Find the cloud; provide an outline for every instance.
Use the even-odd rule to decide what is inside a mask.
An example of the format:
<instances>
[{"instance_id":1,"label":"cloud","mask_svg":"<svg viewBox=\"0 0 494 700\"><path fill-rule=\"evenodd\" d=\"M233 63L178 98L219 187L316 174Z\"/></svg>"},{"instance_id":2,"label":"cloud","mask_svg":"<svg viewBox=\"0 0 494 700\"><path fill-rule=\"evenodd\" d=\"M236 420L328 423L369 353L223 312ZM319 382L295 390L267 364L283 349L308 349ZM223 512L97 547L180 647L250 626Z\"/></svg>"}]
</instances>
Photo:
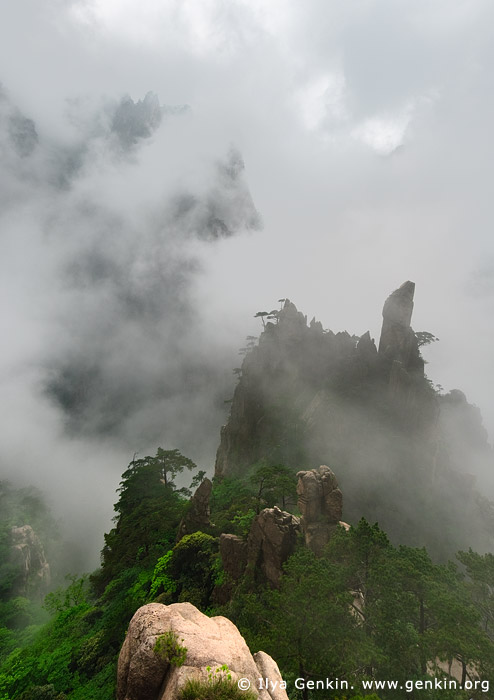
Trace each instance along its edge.
<instances>
[{"instance_id":1,"label":"cloud","mask_svg":"<svg viewBox=\"0 0 494 700\"><path fill-rule=\"evenodd\" d=\"M389 155L395 151L404 144L406 133L411 120L411 109L406 109L402 113L395 116L383 117L376 117L368 119L362 124L354 129L352 133L355 138L361 141L380 155Z\"/></svg>"},{"instance_id":2,"label":"cloud","mask_svg":"<svg viewBox=\"0 0 494 700\"><path fill-rule=\"evenodd\" d=\"M131 453L156 449L157 443L176 446L210 468L228 391L228 347L222 347L203 324L200 303L196 296L195 279L202 274L202 251L224 239L261 228L261 219L250 194L241 153L231 146L214 158L199 158L187 139L195 127L187 109L163 106L152 92L137 102L126 96L96 105L71 101L69 115L75 134L69 143L46 139L4 93L1 102L0 143L5 157L0 176L5 183L2 222L5 233L2 266L6 333L13 341L5 347L2 360L2 387L10 402L9 439L3 442L4 472L45 485L61 498L63 479L54 480L64 460L75 461L68 471L78 489L93 490L94 482L79 482L79 469L94 472L90 463L98 453L112 465L120 458L119 472ZM159 178L158 162L165 158L172 175L146 188L146 205L142 206L140 181ZM79 502L88 497L70 489L64 496L81 518ZM159 142L159 131L173 130L173 121L180 123L171 149L167 136ZM15 438L29 433L32 446L15 446ZM142 150L152 149L155 156L147 161ZM113 499L111 487L104 500Z\"/></svg>"},{"instance_id":3,"label":"cloud","mask_svg":"<svg viewBox=\"0 0 494 700\"><path fill-rule=\"evenodd\" d=\"M300 89L297 95L304 124L308 130L315 130L328 122L344 119L347 115L345 104L345 79L343 74L335 72L321 76L310 81L307 85Z\"/></svg>"}]
</instances>

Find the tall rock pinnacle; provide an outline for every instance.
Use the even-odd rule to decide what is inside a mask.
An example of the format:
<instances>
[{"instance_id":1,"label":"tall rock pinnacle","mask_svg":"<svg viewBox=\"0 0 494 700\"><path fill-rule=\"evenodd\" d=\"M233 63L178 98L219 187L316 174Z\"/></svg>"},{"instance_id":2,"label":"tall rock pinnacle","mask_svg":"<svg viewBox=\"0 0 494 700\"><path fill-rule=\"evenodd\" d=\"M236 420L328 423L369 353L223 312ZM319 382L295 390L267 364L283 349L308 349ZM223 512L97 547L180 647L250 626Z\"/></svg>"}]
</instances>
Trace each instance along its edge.
<instances>
[{"instance_id":1,"label":"tall rock pinnacle","mask_svg":"<svg viewBox=\"0 0 494 700\"><path fill-rule=\"evenodd\" d=\"M378 353L392 363L397 362L406 370L418 371L422 376L424 364L419 352L417 340L414 332L410 325L414 306L413 300L415 289L415 282L406 281L386 299L383 309L383 321Z\"/></svg>"}]
</instances>

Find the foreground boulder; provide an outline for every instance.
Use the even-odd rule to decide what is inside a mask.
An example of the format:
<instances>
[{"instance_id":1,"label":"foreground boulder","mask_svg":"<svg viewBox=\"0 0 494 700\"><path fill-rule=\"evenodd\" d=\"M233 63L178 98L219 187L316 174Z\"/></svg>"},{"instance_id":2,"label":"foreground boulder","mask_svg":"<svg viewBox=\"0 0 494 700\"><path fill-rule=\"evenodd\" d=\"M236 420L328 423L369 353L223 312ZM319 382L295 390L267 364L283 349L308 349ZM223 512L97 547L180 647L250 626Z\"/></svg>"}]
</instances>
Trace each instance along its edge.
<instances>
[{"instance_id":1,"label":"foreground boulder","mask_svg":"<svg viewBox=\"0 0 494 700\"><path fill-rule=\"evenodd\" d=\"M289 700L286 691L280 687L281 677L275 662L262 651L252 656L245 641L234 624L223 616L209 618L189 603L178 603L167 606L153 603L140 608L132 619L118 660L117 700L176 700L180 691L189 679L208 680L208 666L214 670L223 665L227 666L234 680L245 678L249 679L252 691L262 700ZM186 648L185 662L179 667L174 666L155 651L156 639L170 631L174 632L180 645ZM273 683L274 690L258 689L259 679L267 676Z\"/></svg>"}]
</instances>

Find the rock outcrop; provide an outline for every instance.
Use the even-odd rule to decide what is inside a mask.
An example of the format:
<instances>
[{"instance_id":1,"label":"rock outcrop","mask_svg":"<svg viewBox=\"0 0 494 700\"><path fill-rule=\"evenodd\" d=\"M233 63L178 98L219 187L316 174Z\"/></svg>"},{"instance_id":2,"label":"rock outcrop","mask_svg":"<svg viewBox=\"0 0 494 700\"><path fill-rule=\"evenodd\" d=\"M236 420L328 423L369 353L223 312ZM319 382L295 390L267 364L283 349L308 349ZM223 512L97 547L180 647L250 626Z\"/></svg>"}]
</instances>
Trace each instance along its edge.
<instances>
[{"instance_id":1,"label":"rock outcrop","mask_svg":"<svg viewBox=\"0 0 494 700\"><path fill-rule=\"evenodd\" d=\"M210 507L209 503L212 487L212 482L206 477L198 487L191 499L188 511L178 526L177 542L186 535L191 534L197 531L208 532L211 526L210 517Z\"/></svg>"},{"instance_id":2,"label":"rock outcrop","mask_svg":"<svg viewBox=\"0 0 494 700\"><path fill-rule=\"evenodd\" d=\"M247 563L257 575L265 579L272 587L278 587L282 571L282 566L294 551L300 526L300 520L295 516L276 507L267 508L260 512L253 521L247 542Z\"/></svg>"},{"instance_id":3,"label":"rock outcrop","mask_svg":"<svg viewBox=\"0 0 494 700\"><path fill-rule=\"evenodd\" d=\"M46 559L43 546L36 533L30 525L25 525L20 527L13 527L11 531L11 560L19 573L13 586L13 594L21 596L36 595L42 596L46 593L50 583L50 568Z\"/></svg>"},{"instance_id":4,"label":"rock outcrop","mask_svg":"<svg viewBox=\"0 0 494 700\"><path fill-rule=\"evenodd\" d=\"M383 322L378 352L392 361L399 361L405 368L409 368L410 364L420 359L418 355L418 347L416 338L411 326L411 321L414 304L413 299L416 285L410 281L406 281L386 299L383 309ZM421 366L423 371L423 360Z\"/></svg>"},{"instance_id":5,"label":"rock outcrop","mask_svg":"<svg viewBox=\"0 0 494 700\"><path fill-rule=\"evenodd\" d=\"M238 581L244 573L247 565L247 541L235 535L226 533L221 533L220 538L219 549L224 571L231 580Z\"/></svg>"},{"instance_id":6,"label":"rock outcrop","mask_svg":"<svg viewBox=\"0 0 494 700\"><path fill-rule=\"evenodd\" d=\"M281 677L275 662L266 654L259 652L253 657L235 625L224 617L207 617L189 603L178 603L167 606L155 603L141 607L132 618L118 661L117 700L176 700L181 689L189 678L208 682L208 667L215 669L223 665L227 665L233 679L248 678L252 689L261 700L288 700L286 692L280 687ZM179 644L187 649L185 663L177 668L154 651L157 638L170 631L174 633ZM258 689L258 679L267 677L277 685L275 690Z\"/></svg>"},{"instance_id":7,"label":"rock outcrop","mask_svg":"<svg viewBox=\"0 0 494 700\"><path fill-rule=\"evenodd\" d=\"M220 583L216 585L213 594L214 602L222 606L231 600L233 592L238 581L240 581L245 572L247 565L247 541L235 535L226 533L220 534L219 551L223 568L226 575Z\"/></svg>"},{"instance_id":8,"label":"rock outcrop","mask_svg":"<svg viewBox=\"0 0 494 700\"><path fill-rule=\"evenodd\" d=\"M388 297L383 308L383 322L378 352L383 362L383 370L388 379L388 396L395 409L409 421L434 427L437 419L438 407L436 399L427 390L427 386L424 382L424 361L420 353L417 337L411 326L411 320L414 304L415 283L408 281L403 284Z\"/></svg>"},{"instance_id":9,"label":"rock outcrop","mask_svg":"<svg viewBox=\"0 0 494 700\"><path fill-rule=\"evenodd\" d=\"M275 506L261 511L253 520L249 534L246 541L234 535L228 534L222 534L220 538L220 553L224 569L231 581L239 581L247 569L250 571L256 581L267 583L276 589L279 585L283 565L294 552L300 527L300 520L295 516Z\"/></svg>"},{"instance_id":10,"label":"rock outcrop","mask_svg":"<svg viewBox=\"0 0 494 700\"><path fill-rule=\"evenodd\" d=\"M342 493L338 486L334 472L327 465L322 465L317 469L297 472L298 482L297 486L298 504L301 514L301 526L304 534L306 545L317 554L321 554L325 546L341 521L343 500Z\"/></svg>"}]
</instances>

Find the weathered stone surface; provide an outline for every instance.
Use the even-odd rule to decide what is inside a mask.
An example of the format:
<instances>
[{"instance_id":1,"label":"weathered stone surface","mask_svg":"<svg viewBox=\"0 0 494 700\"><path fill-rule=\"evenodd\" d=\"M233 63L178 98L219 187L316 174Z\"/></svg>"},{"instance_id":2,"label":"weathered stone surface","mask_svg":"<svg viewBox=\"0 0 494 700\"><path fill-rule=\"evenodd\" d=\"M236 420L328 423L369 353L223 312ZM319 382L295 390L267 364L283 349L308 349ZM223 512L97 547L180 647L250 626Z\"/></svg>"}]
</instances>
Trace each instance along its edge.
<instances>
[{"instance_id":1,"label":"weathered stone surface","mask_svg":"<svg viewBox=\"0 0 494 700\"><path fill-rule=\"evenodd\" d=\"M220 553L224 569L231 581L238 581L248 568L256 579L266 581L273 587L278 587L280 580L283 565L294 551L300 526L299 518L278 508L278 507L264 509L253 520L247 541L231 534L221 534L220 539ZM219 602L223 602L230 597L232 586L227 583L215 591Z\"/></svg>"},{"instance_id":2,"label":"weathered stone surface","mask_svg":"<svg viewBox=\"0 0 494 700\"><path fill-rule=\"evenodd\" d=\"M236 626L224 617L207 617L189 603L179 603L166 606L154 603L141 607L132 618L118 661L117 700L175 700L186 681L193 677L207 682L208 677L207 666L215 669L226 663L233 679L248 678L251 683L251 687L261 700L287 700L286 692L278 688L274 694L264 689L257 689L259 679L267 670L270 681L281 683L281 678L275 662L265 654L257 655L258 666ZM169 630L174 631L180 644L187 649L185 664L177 668L172 666L153 651L157 638Z\"/></svg>"},{"instance_id":3,"label":"weathered stone surface","mask_svg":"<svg viewBox=\"0 0 494 700\"><path fill-rule=\"evenodd\" d=\"M342 511L342 494L338 486L335 474L328 466L322 465L317 469L297 472L298 482L297 486L298 504L305 523L317 522L322 519L328 522L337 523L341 519Z\"/></svg>"},{"instance_id":4,"label":"weathered stone surface","mask_svg":"<svg viewBox=\"0 0 494 700\"><path fill-rule=\"evenodd\" d=\"M339 522L342 514L343 502L343 498L341 490L336 487L329 492L324 494L324 483L323 485L323 490L325 505L325 510L329 522Z\"/></svg>"},{"instance_id":5,"label":"weathered stone surface","mask_svg":"<svg viewBox=\"0 0 494 700\"><path fill-rule=\"evenodd\" d=\"M322 465L317 469L309 471L301 471L297 473L298 480L297 489L299 508L302 514L301 525L307 546L311 548L315 553L320 554L339 524L342 514L342 494L338 486L334 472L327 465Z\"/></svg>"},{"instance_id":6,"label":"weathered stone surface","mask_svg":"<svg viewBox=\"0 0 494 700\"><path fill-rule=\"evenodd\" d=\"M247 542L247 555L248 565L256 572L260 572L273 587L278 587L282 571L282 567L285 562L294 551L298 533L300 529L300 520L291 514L274 507L265 509L259 513L253 521Z\"/></svg>"},{"instance_id":7,"label":"weathered stone surface","mask_svg":"<svg viewBox=\"0 0 494 700\"><path fill-rule=\"evenodd\" d=\"M34 530L29 524L19 527L13 527L11 531L12 544L11 549L12 562L18 567L19 575L14 586L14 594L23 596L39 594L41 596L45 594L50 583L50 568L45 556L42 544Z\"/></svg>"},{"instance_id":8,"label":"weathered stone surface","mask_svg":"<svg viewBox=\"0 0 494 700\"><path fill-rule=\"evenodd\" d=\"M297 474L298 482L297 486L298 506L305 523L316 521L321 517L323 509L322 487L320 479L315 470L311 471L302 471Z\"/></svg>"},{"instance_id":9,"label":"weathered stone surface","mask_svg":"<svg viewBox=\"0 0 494 700\"><path fill-rule=\"evenodd\" d=\"M219 550L225 572L230 577L235 581L239 580L244 573L247 563L247 542L241 538L232 534L222 533L220 536Z\"/></svg>"},{"instance_id":10,"label":"weathered stone surface","mask_svg":"<svg viewBox=\"0 0 494 700\"><path fill-rule=\"evenodd\" d=\"M212 483L207 477L201 483L192 497L188 511L178 526L177 543L186 535L199 531L207 532L211 526L209 501L212 488Z\"/></svg>"}]
</instances>

